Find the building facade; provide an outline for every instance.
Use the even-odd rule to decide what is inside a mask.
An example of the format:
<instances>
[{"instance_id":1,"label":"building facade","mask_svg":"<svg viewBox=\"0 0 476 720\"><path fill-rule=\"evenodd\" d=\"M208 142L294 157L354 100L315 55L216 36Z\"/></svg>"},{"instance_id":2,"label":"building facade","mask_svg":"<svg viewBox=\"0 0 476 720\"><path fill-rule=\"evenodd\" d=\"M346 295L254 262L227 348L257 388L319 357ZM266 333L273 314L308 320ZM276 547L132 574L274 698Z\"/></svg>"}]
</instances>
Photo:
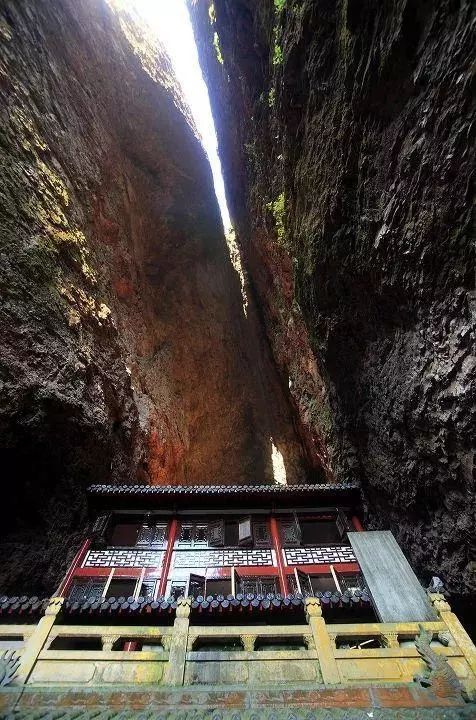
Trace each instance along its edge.
<instances>
[{"instance_id":1,"label":"building facade","mask_svg":"<svg viewBox=\"0 0 476 720\"><path fill-rule=\"evenodd\" d=\"M343 491L321 488L321 498L313 486L304 485L278 490L266 486L221 488L196 487L179 494L176 487L127 488L98 486L90 489L91 504L96 517L92 537L86 541L60 589L69 599L77 602L95 597L121 597L145 600L185 596L200 597L238 595L313 594L320 591L330 593L360 585L360 569L346 535L349 530L363 529L351 506L353 487Z\"/></svg>"},{"instance_id":2,"label":"building facade","mask_svg":"<svg viewBox=\"0 0 476 720\"><path fill-rule=\"evenodd\" d=\"M17 713L39 712L78 717L104 709L113 714L145 712L194 714L197 718L215 708L218 717L243 717L259 708L261 713L294 713L293 717L324 717L330 703L337 713L349 708L383 717L400 707L417 717L430 708L434 717L470 717L476 684L476 649L437 586L429 593L422 588L390 531L368 532L363 528L358 487L298 485L237 487L93 486L89 492L91 529L53 599L0 597L0 708Z\"/></svg>"}]
</instances>

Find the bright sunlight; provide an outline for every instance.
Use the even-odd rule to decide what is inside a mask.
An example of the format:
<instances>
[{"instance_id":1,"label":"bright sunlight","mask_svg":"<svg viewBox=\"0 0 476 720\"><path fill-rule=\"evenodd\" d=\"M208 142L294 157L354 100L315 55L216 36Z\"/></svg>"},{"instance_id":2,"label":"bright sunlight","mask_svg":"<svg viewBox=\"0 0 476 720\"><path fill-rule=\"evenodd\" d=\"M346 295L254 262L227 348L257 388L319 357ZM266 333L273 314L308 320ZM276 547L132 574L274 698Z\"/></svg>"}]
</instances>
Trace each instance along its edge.
<instances>
[{"instance_id":1,"label":"bright sunlight","mask_svg":"<svg viewBox=\"0 0 476 720\"><path fill-rule=\"evenodd\" d=\"M207 89L202 76L192 28L185 0L131 0L131 4L147 23L152 32L156 32L171 60L177 78L182 88L184 97L191 110L197 128L200 135L212 169L215 190L224 226L225 232L229 232L231 224L225 194L220 161L218 156L216 136Z\"/></svg>"}]
</instances>

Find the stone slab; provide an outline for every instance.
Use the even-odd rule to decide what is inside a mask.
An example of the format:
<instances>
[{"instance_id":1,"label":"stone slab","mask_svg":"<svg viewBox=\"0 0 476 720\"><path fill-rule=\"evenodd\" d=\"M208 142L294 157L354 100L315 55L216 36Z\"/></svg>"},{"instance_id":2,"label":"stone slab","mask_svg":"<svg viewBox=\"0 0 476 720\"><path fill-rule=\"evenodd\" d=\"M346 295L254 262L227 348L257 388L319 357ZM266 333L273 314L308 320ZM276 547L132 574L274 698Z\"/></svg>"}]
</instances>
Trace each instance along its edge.
<instances>
[{"instance_id":1,"label":"stone slab","mask_svg":"<svg viewBox=\"0 0 476 720\"><path fill-rule=\"evenodd\" d=\"M436 621L438 618L426 594L394 537L390 531L369 531L367 532L349 532L348 537L373 599L377 614L381 622Z\"/></svg>"},{"instance_id":2,"label":"stone slab","mask_svg":"<svg viewBox=\"0 0 476 720\"><path fill-rule=\"evenodd\" d=\"M406 708L402 709L384 708L373 708L371 716L368 709L342 708L290 709L247 709L243 710L197 709L190 710L172 709L158 712L153 709L137 711L104 708L99 710L93 709L85 709L79 712L77 708L65 708L58 710L39 709L34 712L22 710L0 716L4 720L369 720L369 716L373 720L474 720L476 707L455 708Z\"/></svg>"},{"instance_id":3,"label":"stone slab","mask_svg":"<svg viewBox=\"0 0 476 720\"><path fill-rule=\"evenodd\" d=\"M212 686L196 688L158 688L151 685L139 689L133 686L122 686L116 689L98 688L72 690L61 688L51 689L31 688L8 688L0 692L0 720L22 720L26 718L37 720L116 720L153 720L244 720L316 720L336 718L348 720L389 719L454 720L476 718L476 705L448 698L437 698L431 690L412 684L395 687L337 687L332 689L320 687L262 687L244 691L230 686L218 689Z\"/></svg>"}]
</instances>

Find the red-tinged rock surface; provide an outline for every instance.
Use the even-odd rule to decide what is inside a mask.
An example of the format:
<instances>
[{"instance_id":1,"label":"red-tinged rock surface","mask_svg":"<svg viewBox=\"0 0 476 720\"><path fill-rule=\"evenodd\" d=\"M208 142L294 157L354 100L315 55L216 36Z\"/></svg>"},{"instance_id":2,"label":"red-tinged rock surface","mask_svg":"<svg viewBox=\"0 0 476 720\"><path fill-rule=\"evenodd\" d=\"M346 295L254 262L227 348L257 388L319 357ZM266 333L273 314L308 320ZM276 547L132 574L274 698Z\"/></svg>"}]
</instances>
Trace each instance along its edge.
<instances>
[{"instance_id":1,"label":"red-tinged rock surface","mask_svg":"<svg viewBox=\"0 0 476 720\"><path fill-rule=\"evenodd\" d=\"M0 588L51 593L76 547L85 521L84 488L91 483L249 483L273 481L272 441L283 455L288 482L302 481L307 455L295 431L286 387L276 372L252 302L247 317L243 312L239 279L229 259L206 157L193 129L167 59L125 15L116 14L104 0L13 1L0 2L0 222L0 450L3 534L0 543Z\"/></svg>"},{"instance_id":2,"label":"red-tinged rock surface","mask_svg":"<svg viewBox=\"0 0 476 720\"><path fill-rule=\"evenodd\" d=\"M330 477L360 480L368 502L368 528L391 528L423 580L438 573L453 591L470 597L476 588L474 566L474 431L475 417L474 314L474 245L471 240L471 175L474 152L474 6L469 2L363 2L214 0L189 3L204 73L207 80L218 133L226 187L239 245L261 308L275 361L288 376L301 423L326 461Z\"/></svg>"}]
</instances>

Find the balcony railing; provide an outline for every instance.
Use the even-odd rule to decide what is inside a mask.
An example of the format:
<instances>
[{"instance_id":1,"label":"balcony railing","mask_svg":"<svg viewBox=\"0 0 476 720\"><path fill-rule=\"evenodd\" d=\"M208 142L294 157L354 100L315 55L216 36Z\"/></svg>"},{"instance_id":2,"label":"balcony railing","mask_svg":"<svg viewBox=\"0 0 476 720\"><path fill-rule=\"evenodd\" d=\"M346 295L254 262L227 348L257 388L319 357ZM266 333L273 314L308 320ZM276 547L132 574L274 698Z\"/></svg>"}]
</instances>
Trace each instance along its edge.
<instances>
[{"instance_id":1,"label":"balcony railing","mask_svg":"<svg viewBox=\"0 0 476 720\"><path fill-rule=\"evenodd\" d=\"M274 550L270 548L241 548L237 547L207 548L196 548L179 547L174 549L174 568L192 568L244 566L277 566ZM147 549L138 547L126 548L107 547L89 550L81 566L85 568L100 568L123 567L139 568L148 567L161 568L165 553L162 549ZM282 550L284 564L288 566L321 565L349 563L355 563L356 559L351 547L347 545L321 545L287 548Z\"/></svg>"},{"instance_id":2,"label":"balcony railing","mask_svg":"<svg viewBox=\"0 0 476 720\"><path fill-rule=\"evenodd\" d=\"M150 683L171 686L216 684L220 686L267 682L305 685L374 684L382 682L396 684L412 682L414 676L435 673L441 663L456 677L468 693L476 692L476 650L457 619L440 596L434 596L440 619L435 622L325 624L319 598L305 598L306 620L292 624L264 624L265 616L256 624L195 625L189 620L193 602L190 598L180 598L176 604L174 625L84 624L66 624L61 612L63 598L54 598L37 625L0 625L0 637L23 638L19 677L13 682L39 686L66 685L72 686L123 683Z\"/></svg>"}]
</instances>

